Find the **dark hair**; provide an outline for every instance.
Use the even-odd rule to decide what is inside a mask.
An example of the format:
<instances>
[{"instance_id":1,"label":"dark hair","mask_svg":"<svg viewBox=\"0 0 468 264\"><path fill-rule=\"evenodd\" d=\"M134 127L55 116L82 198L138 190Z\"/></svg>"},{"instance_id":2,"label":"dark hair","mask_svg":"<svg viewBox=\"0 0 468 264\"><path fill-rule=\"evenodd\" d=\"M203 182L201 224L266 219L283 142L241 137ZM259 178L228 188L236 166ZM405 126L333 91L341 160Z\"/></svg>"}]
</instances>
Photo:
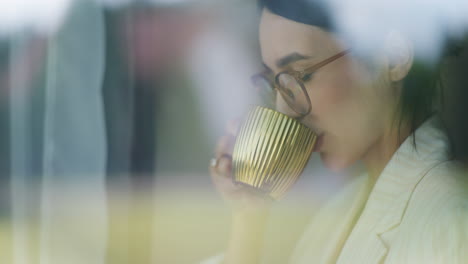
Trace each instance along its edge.
<instances>
[{"instance_id":1,"label":"dark hair","mask_svg":"<svg viewBox=\"0 0 468 264\"><path fill-rule=\"evenodd\" d=\"M401 91L398 104L399 114L399 128L401 127L403 120L408 122L411 133L415 131L424 121L438 112L441 106L439 97L443 95L439 85L440 81L438 66L428 64L415 60L409 73L403 81L404 88ZM413 145L416 149L416 141L415 134L412 134Z\"/></svg>"},{"instance_id":2,"label":"dark hair","mask_svg":"<svg viewBox=\"0 0 468 264\"><path fill-rule=\"evenodd\" d=\"M468 34L463 37L465 38L453 39L448 40L446 46L441 65L441 72L442 78L440 83L444 92L443 102L442 121L450 142L450 153L453 159L463 161L466 166L468 166L468 101Z\"/></svg>"},{"instance_id":3,"label":"dark hair","mask_svg":"<svg viewBox=\"0 0 468 264\"><path fill-rule=\"evenodd\" d=\"M329 13L325 6L321 2L317 1L305 0L259 0L258 3L261 11L264 7L273 13L291 20L305 24L312 25L319 27L327 31L333 31L335 27Z\"/></svg>"},{"instance_id":4,"label":"dark hair","mask_svg":"<svg viewBox=\"0 0 468 264\"><path fill-rule=\"evenodd\" d=\"M396 121L399 121L399 132L403 121L409 122L410 127L410 132L414 132L424 120L433 115L438 105L437 99L439 94L438 75L438 68L416 61L411 70L403 81L405 87L402 91L399 101L399 112ZM335 29L333 21L329 12L319 1L303 0L259 0L259 8L266 8L273 13L291 20L314 26L320 27L326 31L333 32ZM416 148L416 140L413 135L413 144Z\"/></svg>"}]
</instances>

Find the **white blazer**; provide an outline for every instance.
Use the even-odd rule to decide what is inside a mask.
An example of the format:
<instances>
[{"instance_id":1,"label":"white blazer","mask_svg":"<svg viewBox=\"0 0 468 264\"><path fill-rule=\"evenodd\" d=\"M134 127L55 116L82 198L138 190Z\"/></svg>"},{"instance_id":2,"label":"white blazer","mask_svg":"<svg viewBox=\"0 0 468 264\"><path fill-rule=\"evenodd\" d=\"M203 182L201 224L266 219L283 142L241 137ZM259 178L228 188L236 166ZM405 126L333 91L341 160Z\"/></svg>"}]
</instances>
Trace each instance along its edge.
<instances>
[{"instance_id":1,"label":"white blazer","mask_svg":"<svg viewBox=\"0 0 468 264\"><path fill-rule=\"evenodd\" d=\"M460 169L456 162L447 160L448 141L446 137L436 126L436 120L432 118L416 130L416 149L412 146L413 137L408 137L393 156L373 186L365 175L356 178L320 210L313 218L296 247L290 260L290 264L323 264L334 263L345 264L349 263L370 264L384 263L393 264L468 263L468 172ZM222 263L222 256L219 256L203 263Z\"/></svg>"},{"instance_id":2,"label":"white blazer","mask_svg":"<svg viewBox=\"0 0 468 264\"><path fill-rule=\"evenodd\" d=\"M366 176L358 177L320 211L310 224L294 252L291 260L293 264L314 263L387 263L391 264L418 263L468 263L468 173L461 170L456 162L448 161L448 141L444 134L435 127L436 119L431 119L416 130L416 149L412 146L413 137L408 137L393 156L371 189L370 182Z\"/></svg>"}]
</instances>

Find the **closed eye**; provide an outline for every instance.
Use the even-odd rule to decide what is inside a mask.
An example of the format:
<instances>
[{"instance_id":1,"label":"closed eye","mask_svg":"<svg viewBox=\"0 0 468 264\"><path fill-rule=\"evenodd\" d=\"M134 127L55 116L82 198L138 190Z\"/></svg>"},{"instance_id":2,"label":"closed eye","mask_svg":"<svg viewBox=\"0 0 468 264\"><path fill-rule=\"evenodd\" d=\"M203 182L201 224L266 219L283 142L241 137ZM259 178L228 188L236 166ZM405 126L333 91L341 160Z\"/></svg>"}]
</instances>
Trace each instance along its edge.
<instances>
[{"instance_id":1,"label":"closed eye","mask_svg":"<svg viewBox=\"0 0 468 264\"><path fill-rule=\"evenodd\" d=\"M302 81L305 82L306 82L312 79L313 75L313 73L306 73L308 74L304 74L301 78Z\"/></svg>"}]
</instances>

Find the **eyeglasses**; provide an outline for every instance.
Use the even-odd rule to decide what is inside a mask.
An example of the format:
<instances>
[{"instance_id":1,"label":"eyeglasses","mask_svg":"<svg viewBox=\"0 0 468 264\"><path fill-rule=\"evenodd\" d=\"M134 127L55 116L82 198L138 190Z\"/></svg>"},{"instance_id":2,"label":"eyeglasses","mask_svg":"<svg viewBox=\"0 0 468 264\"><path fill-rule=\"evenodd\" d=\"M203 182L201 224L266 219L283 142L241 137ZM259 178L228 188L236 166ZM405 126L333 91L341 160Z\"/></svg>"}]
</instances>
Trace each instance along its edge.
<instances>
[{"instance_id":1,"label":"eyeglasses","mask_svg":"<svg viewBox=\"0 0 468 264\"><path fill-rule=\"evenodd\" d=\"M310 113L312 107L310 98L303 83L309 80L312 74L320 68L334 61L350 52L350 50L345 50L314 65L302 71L287 70L279 73L273 77L265 72L257 74L251 77L254 86L258 88L261 94L272 102L274 101L274 90L276 89L281 95L284 100L291 109L302 117Z\"/></svg>"}]
</instances>

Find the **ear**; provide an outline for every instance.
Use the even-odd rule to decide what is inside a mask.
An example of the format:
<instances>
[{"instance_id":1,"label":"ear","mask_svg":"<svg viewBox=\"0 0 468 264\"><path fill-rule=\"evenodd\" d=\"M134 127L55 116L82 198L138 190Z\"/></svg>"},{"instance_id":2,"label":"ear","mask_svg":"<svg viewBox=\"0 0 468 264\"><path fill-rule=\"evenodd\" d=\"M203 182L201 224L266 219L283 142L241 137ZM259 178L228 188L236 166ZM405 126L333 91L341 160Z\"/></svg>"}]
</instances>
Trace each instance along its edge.
<instances>
[{"instance_id":1,"label":"ear","mask_svg":"<svg viewBox=\"0 0 468 264\"><path fill-rule=\"evenodd\" d=\"M387 58L388 64L389 76L389 80L393 82L398 82L405 78L409 72L412 66L414 57L414 53L412 43L407 39L399 32L395 31L390 31L386 38L385 49L385 53Z\"/></svg>"}]
</instances>

